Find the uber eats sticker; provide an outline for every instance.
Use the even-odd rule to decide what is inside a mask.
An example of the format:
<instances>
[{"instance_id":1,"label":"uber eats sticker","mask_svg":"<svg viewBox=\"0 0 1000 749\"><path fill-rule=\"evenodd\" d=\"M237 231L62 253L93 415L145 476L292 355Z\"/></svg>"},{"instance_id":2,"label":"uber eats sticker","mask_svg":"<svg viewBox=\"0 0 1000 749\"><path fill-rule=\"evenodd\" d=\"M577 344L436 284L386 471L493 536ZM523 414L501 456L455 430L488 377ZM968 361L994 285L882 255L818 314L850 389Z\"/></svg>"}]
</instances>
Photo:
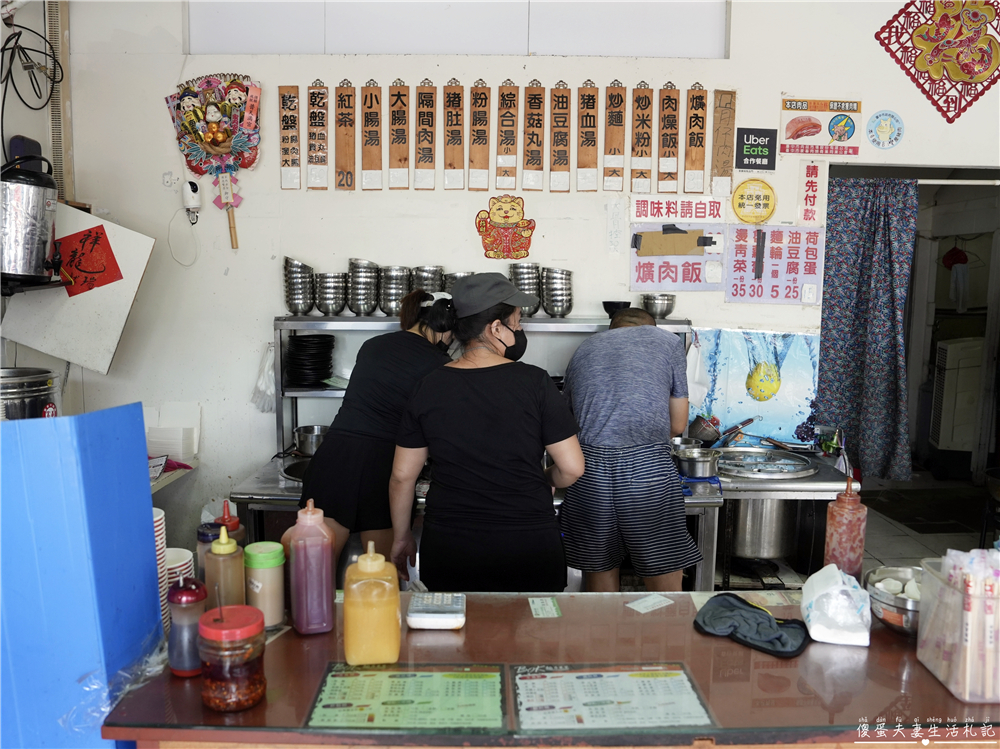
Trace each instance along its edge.
<instances>
[{"instance_id":1,"label":"uber eats sticker","mask_svg":"<svg viewBox=\"0 0 1000 749\"><path fill-rule=\"evenodd\" d=\"M737 142L735 168L740 170L767 171L775 171L777 145L777 129L737 128Z\"/></svg>"}]
</instances>

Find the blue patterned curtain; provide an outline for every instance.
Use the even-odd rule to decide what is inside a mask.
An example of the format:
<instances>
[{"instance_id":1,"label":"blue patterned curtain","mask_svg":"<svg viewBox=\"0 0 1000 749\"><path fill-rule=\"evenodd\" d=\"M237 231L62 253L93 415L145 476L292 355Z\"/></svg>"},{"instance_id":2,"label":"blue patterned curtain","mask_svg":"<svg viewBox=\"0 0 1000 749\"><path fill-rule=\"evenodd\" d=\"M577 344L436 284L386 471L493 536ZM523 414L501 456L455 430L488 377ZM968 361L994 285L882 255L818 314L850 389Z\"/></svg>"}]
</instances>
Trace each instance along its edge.
<instances>
[{"instance_id":1,"label":"blue patterned curtain","mask_svg":"<svg viewBox=\"0 0 1000 749\"><path fill-rule=\"evenodd\" d=\"M831 179L829 184L824 285L816 415L817 423L842 427L847 443L848 457L863 476L909 481L911 475L904 340L904 315L916 229L918 196L916 180L868 179Z\"/></svg>"}]
</instances>

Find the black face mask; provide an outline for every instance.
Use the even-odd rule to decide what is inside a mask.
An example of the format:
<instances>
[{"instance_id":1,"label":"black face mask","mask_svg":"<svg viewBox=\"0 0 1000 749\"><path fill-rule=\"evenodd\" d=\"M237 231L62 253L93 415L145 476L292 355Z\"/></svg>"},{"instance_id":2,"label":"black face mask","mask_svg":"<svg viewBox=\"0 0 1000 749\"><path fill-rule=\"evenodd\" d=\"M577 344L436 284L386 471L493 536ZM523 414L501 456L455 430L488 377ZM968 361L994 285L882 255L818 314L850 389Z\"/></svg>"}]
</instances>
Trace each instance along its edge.
<instances>
[{"instance_id":1,"label":"black face mask","mask_svg":"<svg viewBox=\"0 0 1000 749\"><path fill-rule=\"evenodd\" d=\"M515 331L504 323L501 323L506 327L514 334L515 342L509 346L505 346L504 357L513 361L518 361L524 355L527 345L527 337L525 331L521 329Z\"/></svg>"}]
</instances>

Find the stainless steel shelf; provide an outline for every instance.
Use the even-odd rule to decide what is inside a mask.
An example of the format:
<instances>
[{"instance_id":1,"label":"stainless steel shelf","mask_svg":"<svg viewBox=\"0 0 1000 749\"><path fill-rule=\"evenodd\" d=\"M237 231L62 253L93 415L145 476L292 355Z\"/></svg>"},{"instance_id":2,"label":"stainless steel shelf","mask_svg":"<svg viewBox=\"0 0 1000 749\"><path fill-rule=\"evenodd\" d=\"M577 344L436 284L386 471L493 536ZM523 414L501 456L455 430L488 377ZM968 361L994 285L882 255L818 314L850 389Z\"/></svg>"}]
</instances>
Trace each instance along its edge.
<instances>
[{"instance_id":1,"label":"stainless steel shelf","mask_svg":"<svg viewBox=\"0 0 1000 749\"><path fill-rule=\"evenodd\" d=\"M336 330L388 331L398 329L399 317L343 317L287 316L274 318L274 330L300 330L313 331ZM522 318L522 325L526 331L560 333L593 333L608 329L610 321L607 317L595 318L576 317L558 318L541 318ZM658 322L657 327L675 333L686 334L691 332L691 320L667 318Z\"/></svg>"},{"instance_id":2,"label":"stainless steel shelf","mask_svg":"<svg viewBox=\"0 0 1000 749\"><path fill-rule=\"evenodd\" d=\"M301 388L285 388L282 393L283 397L308 398L343 398L347 389L325 389L317 390Z\"/></svg>"}]
</instances>

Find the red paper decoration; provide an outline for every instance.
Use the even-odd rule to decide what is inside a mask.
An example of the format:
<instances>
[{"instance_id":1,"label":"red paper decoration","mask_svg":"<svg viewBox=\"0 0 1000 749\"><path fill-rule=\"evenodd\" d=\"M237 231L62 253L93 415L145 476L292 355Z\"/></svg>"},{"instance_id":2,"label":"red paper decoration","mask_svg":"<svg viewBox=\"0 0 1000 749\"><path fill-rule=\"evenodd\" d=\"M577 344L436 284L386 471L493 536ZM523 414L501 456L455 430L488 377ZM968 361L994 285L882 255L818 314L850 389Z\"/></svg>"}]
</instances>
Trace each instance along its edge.
<instances>
[{"instance_id":1,"label":"red paper decoration","mask_svg":"<svg viewBox=\"0 0 1000 749\"><path fill-rule=\"evenodd\" d=\"M911 0L874 35L877 40L949 123L953 122L1000 79L1000 11L1000 4L993 0Z\"/></svg>"}]
</instances>

